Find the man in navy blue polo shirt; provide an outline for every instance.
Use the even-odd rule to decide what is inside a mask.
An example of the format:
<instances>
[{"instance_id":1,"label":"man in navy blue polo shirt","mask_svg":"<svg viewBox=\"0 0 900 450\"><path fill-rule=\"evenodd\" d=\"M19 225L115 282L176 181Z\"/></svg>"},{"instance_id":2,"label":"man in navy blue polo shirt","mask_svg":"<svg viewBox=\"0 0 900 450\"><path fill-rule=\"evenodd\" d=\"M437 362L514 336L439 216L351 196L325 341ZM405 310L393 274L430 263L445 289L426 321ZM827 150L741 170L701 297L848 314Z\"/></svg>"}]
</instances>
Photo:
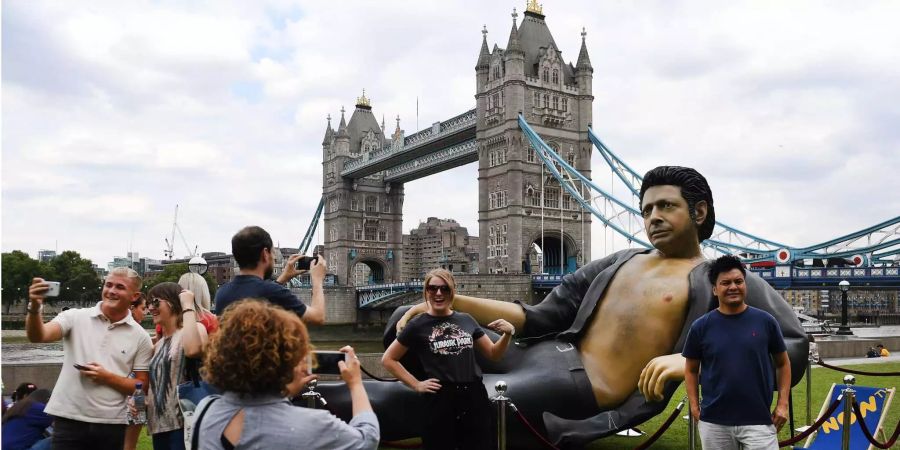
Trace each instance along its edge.
<instances>
[{"instance_id":1,"label":"man in navy blue polo shirt","mask_svg":"<svg viewBox=\"0 0 900 450\"><path fill-rule=\"evenodd\" d=\"M325 305L323 284L327 268L325 260L320 256L311 263L309 272L312 286L311 304L307 306L288 289L284 285L292 278L304 272L296 269L296 262L302 255L298 254L292 255L287 261L281 274L275 282L270 280L274 271L273 242L268 232L257 226L247 226L232 237L232 253L239 267L239 275L219 288L215 297L215 313L221 316L227 306L236 301L247 298L255 298L267 300L297 314L305 323L321 325L325 323Z\"/></svg>"},{"instance_id":2,"label":"man in navy blue polo shirt","mask_svg":"<svg viewBox=\"0 0 900 450\"><path fill-rule=\"evenodd\" d=\"M787 420L788 402L791 375L789 359L778 321L769 313L746 304L745 270L740 260L733 256L723 256L712 262L709 271L709 279L713 286L713 293L719 301L719 306L696 320L691 326L682 354L686 358L685 381L692 416L699 421L699 428L703 449L778 449L777 432ZM774 357L777 374L778 398L774 412L770 412L776 376L770 355ZM698 374L703 396L700 403L698 395Z\"/></svg>"}]
</instances>

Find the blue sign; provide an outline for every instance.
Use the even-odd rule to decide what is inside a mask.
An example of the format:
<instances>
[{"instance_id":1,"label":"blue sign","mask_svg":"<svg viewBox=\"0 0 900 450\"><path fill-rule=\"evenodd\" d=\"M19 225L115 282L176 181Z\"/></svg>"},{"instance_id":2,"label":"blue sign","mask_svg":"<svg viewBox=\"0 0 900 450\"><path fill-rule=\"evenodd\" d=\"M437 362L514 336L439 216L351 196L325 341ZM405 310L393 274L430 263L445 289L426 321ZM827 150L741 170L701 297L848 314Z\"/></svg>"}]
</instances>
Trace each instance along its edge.
<instances>
[{"instance_id":1,"label":"blue sign","mask_svg":"<svg viewBox=\"0 0 900 450\"><path fill-rule=\"evenodd\" d=\"M876 432L885 412L885 406L893 394L893 389L859 386L854 385L856 400L859 405L862 417L869 431L877 438ZM797 449L841 449L844 414L844 405L843 400L835 411L806 442L807 447L793 447ZM870 443L864 434L858 422L855 412L851 410L850 442L849 449L854 450L865 450L870 447ZM835 401L847 386L842 384L834 384L829 395L822 412Z\"/></svg>"}]
</instances>

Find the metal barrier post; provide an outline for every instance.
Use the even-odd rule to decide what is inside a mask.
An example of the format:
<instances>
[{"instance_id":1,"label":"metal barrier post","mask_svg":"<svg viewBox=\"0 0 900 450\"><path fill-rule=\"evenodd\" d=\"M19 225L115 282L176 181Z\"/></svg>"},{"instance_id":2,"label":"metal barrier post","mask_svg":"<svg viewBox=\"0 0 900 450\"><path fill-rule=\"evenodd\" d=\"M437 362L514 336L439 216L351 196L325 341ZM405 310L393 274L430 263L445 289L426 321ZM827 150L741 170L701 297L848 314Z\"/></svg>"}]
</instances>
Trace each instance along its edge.
<instances>
[{"instance_id":1,"label":"metal barrier post","mask_svg":"<svg viewBox=\"0 0 900 450\"><path fill-rule=\"evenodd\" d=\"M841 450L849 450L850 444L850 433L851 419L854 413L853 412L852 406L854 402L855 390L849 387L855 384L855 378L851 375L846 375L843 379L844 384L848 386L843 391L844 401L843 418L842 441Z\"/></svg>"},{"instance_id":2,"label":"metal barrier post","mask_svg":"<svg viewBox=\"0 0 900 450\"><path fill-rule=\"evenodd\" d=\"M688 433L688 446L689 450L695 450L697 447L697 433L698 435L697 425L696 421L690 411L690 406L688 409L688 424L689 428Z\"/></svg>"},{"instance_id":3,"label":"metal barrier post","mask_svg":"<svg viewBox=\"0 0 900 450\"><path fill-rule=\"evenodd\" d=\"M507 406L510 399L504 395L507 391L507 382L500 380L496 382L495 387L496 395L490 400L495 403L496 403L498 416L497 419L497 450L506 450L507 446L506 437L507 430L506 415Z\"/></svg>"},{"instance_id":4,"label":"metal barrier post","mask_svg":"<svg viewBox=\"0 0 900 450\"><path fill-rule=\"evenodd\" d=\"M806 422L807 426L811 426L812 422L811 407L812 375L811 371L813 364L817 362L819 358L819 351L818 353L817 343L811 342L809 345L809 349L807 365L806 390Z\"/></svg>"},{"instance_id":5,"label":"metal barrier post","mask_svg":"<svg viewBox=\"0 0 900 450\"><path fill-rule=\"evenodd\" d=\"M321 397L320 393L316 392L317 380L313 379L306 385L307 391L300 396L307 402L307 407L312 409L316 409L318 401Z\"/></svg>"}]
</instances>

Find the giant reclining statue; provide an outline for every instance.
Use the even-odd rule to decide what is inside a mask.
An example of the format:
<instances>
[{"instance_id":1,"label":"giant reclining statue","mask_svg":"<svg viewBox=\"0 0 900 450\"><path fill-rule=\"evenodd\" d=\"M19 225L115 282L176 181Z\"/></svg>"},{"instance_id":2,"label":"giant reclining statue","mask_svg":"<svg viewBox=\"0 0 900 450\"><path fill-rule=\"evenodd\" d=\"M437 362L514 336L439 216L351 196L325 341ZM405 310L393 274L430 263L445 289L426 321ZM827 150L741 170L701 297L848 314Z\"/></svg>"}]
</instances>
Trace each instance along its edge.
<instances>
[{"instance_id":1,"label":"giant reclining statue","mask_svg":"<svg viewBox=\"0 0 900 450\"><path fill-rule=\"evenodd\" d=\"M627 249L592 262L569 275L538 304L528 305L455 295L454 309L472 314L482 325L502 316L518 328L515 343L498 363L479 359L489 394L498 380L505 380L509 386L507 394L529 422L561 448L578 448L591 441L637 425L663 411L684 376L684 358L680 356L691 322L718 305L706 275L708 264L700 252L699 243L710 236L715 219L711 192L704 177L692 169L665 165L650 171L644 178L640 195L646 233L654 249ZM366 381L366 388L381 425L382 440L397 440L421 435L422 397L399 382ZM808 351L808 340L789 304L770 286L755 274L747 273L747 304L771 313L781 326L791 362L792 386L804 375ZM323 383L318 386L334 412L347 421L351 417L348 393L340 386ZM541 444L517 420L509 418L508 437L511 448L541 448ZM399 309L392 315L385 333L385 347L393 341L397 326L425 309L418 305ZM426 377L417 361L409 353L402 362L419 380ZM493 341L499 336L485 329Z\"/></svg>"}]
</instances>

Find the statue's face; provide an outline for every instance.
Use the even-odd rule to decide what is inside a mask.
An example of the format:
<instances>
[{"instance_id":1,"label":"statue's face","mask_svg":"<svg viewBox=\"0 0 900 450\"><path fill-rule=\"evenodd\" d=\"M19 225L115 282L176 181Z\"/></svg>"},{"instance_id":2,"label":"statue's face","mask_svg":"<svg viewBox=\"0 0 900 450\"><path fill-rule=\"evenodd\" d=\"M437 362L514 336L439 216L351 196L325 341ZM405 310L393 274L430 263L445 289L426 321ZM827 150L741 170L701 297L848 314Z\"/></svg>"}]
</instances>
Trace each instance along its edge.
<instances>
[{"instance_id":1,"label":"statue's face","mask_svg":"<svg viewBox=\"0 0 900 450\"><path fill-rule=\"evenodd\" d=\"M656 248L666 253L696 244L697 235L696 226L690 215L688 203L682 196L680 187L669 185L661 185L649 188L645 191L641 207L641 212L644 222L645 231L651 244Z\"/></svg>"}]
</instances>

